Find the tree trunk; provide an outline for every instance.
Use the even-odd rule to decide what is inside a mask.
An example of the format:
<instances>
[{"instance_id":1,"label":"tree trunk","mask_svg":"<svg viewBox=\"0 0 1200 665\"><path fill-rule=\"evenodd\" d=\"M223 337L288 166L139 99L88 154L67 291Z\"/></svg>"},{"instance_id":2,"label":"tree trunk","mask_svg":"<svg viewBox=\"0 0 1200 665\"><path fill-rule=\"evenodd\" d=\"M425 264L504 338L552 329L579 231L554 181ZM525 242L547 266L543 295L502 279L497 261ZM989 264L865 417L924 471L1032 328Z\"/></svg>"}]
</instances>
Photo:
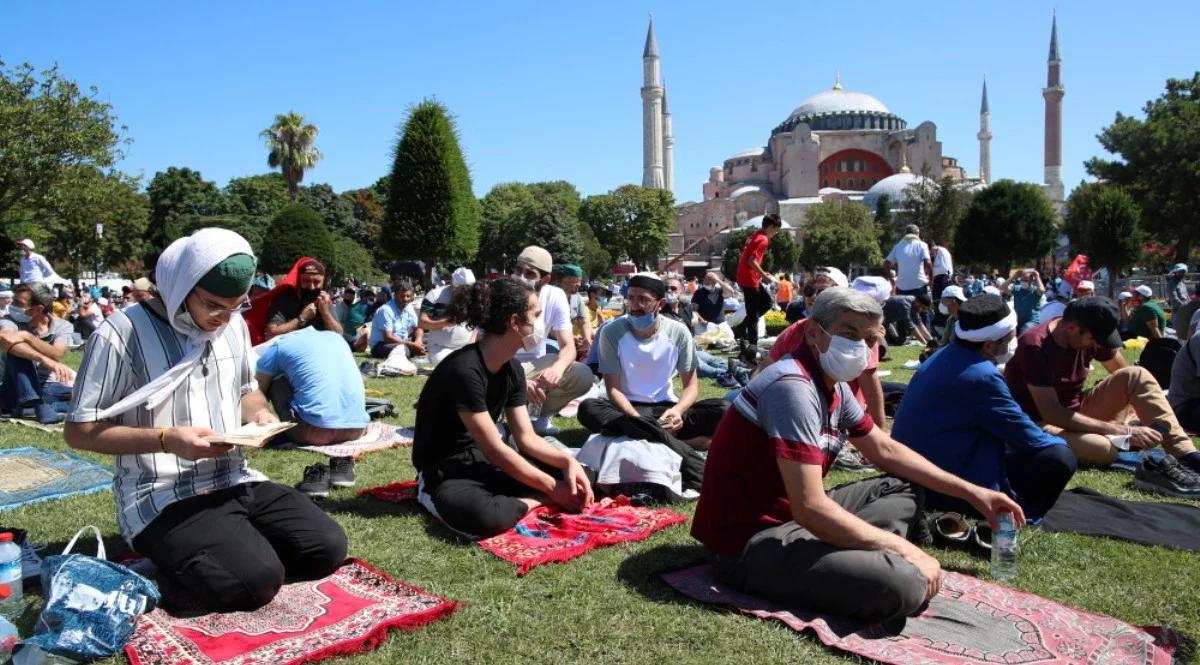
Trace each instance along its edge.
<instances>
[{"instance_id":1,"label":"tree trunk","mask_svg":"<svg viewBox=\"0 0 1200 665\"><path fill-rule=\"evenodd\" d=\"M433 275L434 267L436 261L436 257L425 257L424 260L425 265L424 268L424 283L423 288L427 291L432 288L433 283L432 279Z\"/></svg>"},{"instance_id":2,"label":"tree trunk","mask_svg":"<svg viewBox=\"0 0 1200 665\"><path fill-rule=\"evenodd\" d=\"M1191 235L1188 236L1180 237L1176 244L1174 261L1176 262L1189 263L1189 259L1192 242Z\"/></svg>"}]
</instances>

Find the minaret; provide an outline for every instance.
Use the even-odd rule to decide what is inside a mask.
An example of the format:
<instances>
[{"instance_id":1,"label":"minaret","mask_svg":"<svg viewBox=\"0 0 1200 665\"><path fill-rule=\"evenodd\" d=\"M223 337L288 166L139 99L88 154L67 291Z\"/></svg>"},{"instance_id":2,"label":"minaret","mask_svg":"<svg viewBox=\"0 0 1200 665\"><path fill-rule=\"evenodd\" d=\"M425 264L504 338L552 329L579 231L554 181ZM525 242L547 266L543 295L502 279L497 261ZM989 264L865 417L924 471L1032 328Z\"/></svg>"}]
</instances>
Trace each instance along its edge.
<instances>
[{"instance_id":1,"label":"minaret","mask_svg":"<svg viewBox=\"0 0 1200 665\"><path fill-rule=\"evenodd\" d=\"M990 130L990 116L987 93L986 78L983 83L980 113L980 129L977 136L980 143L979 148L979 176L982 183L986 184L991 182L990 161L990 141L992 137Z\"/></svg>"},{"instance_id":2,"label":"minaret","mask_svg":"<svg viewBox=\"0 0 1200 665\"><path fill-rule=\"evenodd\" d=\"M664 90L661 83L659 56L651 16L643 56L644 85L641 89L643 108L643 187L660 189L664 187L663 156L663 104Z\"/></svg>"},{"instance_id":3,"label":"minaret","mask_svg":"<svg viewBox=\"0 0 1200 665\"><path fill-rule=\"evenodd\" d=\"M663 159L663 188L669 191L673 191L674 176L673 165L673 152L674 142L672 124L672 119L669 107L665 84L663 88L662 115Z\"/></svg>"},{"instance_id":4,"label":"minaret","mask_svg":"<svg viewBox=\"0 0 1200 665\"><path fill-rule=\"evenodd\" d=\"M1061 212L1064 199L1064 189L1062 177L1062 101L1066 90L1061 81L1061 59L1058 45L1056 15L1052 20L1052 30L1049 50L1047 86L1042 90L1045 103L1044 185L1045 192L1057 210Z\"/></svg>"}]
</instances>

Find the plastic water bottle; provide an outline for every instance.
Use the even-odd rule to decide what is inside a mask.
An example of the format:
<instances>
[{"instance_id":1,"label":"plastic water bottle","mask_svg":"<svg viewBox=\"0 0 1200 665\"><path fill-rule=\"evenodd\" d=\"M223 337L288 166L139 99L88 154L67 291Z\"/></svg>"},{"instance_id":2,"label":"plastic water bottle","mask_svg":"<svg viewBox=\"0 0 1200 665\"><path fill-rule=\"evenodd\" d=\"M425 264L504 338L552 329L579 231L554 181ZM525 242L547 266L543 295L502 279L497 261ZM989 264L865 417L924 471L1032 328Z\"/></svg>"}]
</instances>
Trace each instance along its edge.
<instances>
[{"instance_id":1,"label":"plastic water bottle","mask_svg":"<svg viewBox=\"0 0 1200 665\"><path fill-rule=\"evenodd\" d=\"M20 637L15 626L5 618L0 617L0 662L7 662ZM10 592L6 585L0 585L0 596Z\"/></svg>"},{"instance_id":2,"label":"plastic water bottle","mask_svg":"<svg viewBox=\"0 0 1200 665\"><path fill-rule=\"evenodd\" d=\"M11 588L8 596L0 599L0 614L11 621L19 618L24 613L23 588L22 556L21 549L14 541L14 535L10 532L0 533L0 585L7 585Z\"/></svg>"},{"instance_id":3,"label":"plastic water bottle","mask_svg":"<svg viewBox=\"0 0 1200 665\"><path fill-rule=\"evenodd\" d=\"M993 534L991 557L991 576L998 581L1005 581L1017 576L1017 563L1019 550L1018 533L1012 513L1008 512L997 513L997 528Z\"/></svg>"}]
</instances>

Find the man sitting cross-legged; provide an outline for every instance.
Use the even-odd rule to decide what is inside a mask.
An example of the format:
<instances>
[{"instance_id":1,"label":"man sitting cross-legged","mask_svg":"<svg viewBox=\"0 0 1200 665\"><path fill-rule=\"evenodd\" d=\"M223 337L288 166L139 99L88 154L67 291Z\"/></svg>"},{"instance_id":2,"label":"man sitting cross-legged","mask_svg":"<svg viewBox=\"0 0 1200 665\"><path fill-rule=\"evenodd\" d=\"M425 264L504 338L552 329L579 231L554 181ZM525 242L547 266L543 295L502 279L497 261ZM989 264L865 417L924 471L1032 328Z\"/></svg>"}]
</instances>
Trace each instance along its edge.
<instances>
[{"instance_id":1,"label":"man sitting cross-legged","mask_svg":"<svg viewBox=\"0 0 1200 665\"><path fill-rule=\"evenodd\" d=\"M939 590L940 563L905 538L921 515L922 491L908 481L966 501L994 524L997 512L1012 512L1018 525L1025 521L1020 506L1003 494L971 484L940 469L876 427L843 382L860 374L869 359L866 341L880 334L881 307L870 295L839 286L827 290L815 300L803 347L760 372L741 392L715 433L691 533L715 556L718 575L735 588L792 606L875 621L894 619L914 614ZM842 445L838 430L846 430L852 442L890 476L859 481L825 492L822 480Z\"/></svg>"},{"instance_id":2,"label":"man sitting cross-legged","mask_svg":"<svg viewBox=\"0 0 1200 665\"><path fill-rule=\"evenodd\" d=\"M64 436L70 447L115 456L113 489L119 530L132 547L156 564L160 578L187 595L186 600L209 611L253 610L271 602L286 578L319 580L344 562L348 547L343 529L309 499L292 488L273 483L249 467L241 448L208 442L204 437L236 429L247 421L264 423L276 421L255 381L248 329L242 318L256 262L248 242L229 230L206 228L170 244L155 265L160 297L109 316L87 343Z\"/></svg>"},{"instance_id":3,"label":"man sitting cross-legged","mask_svg":"<svg viewBox=\"0 0 1200 665\"><path fill-rule=\"evenodd\" d=\"M7 315L0 320L0 347L5 353L0 359L4 363L3 386L0 390L0 411L22 415L25 408L33 408L35 417L42 424L59 423L65 418L51 406L51 402L68 399L71 392L69 385L75 373L61 362L68 349L73 330L70 324L52 313L53 293L48 286L40 282L19 284L14 290L14 296Z\"/></svg>"},{"instance_id":4,"label":"man sitting cross-legged","mask_svg":"<svg viewBox=\"0 0 1200 665\"><path fill-rule=\"evenodd\" d=\"M719 399L697 401L699 391L696 370L695 345L687 326L679 321L659 314L665 303L666 292L663 280L653 273L641 273L631 276L626 315L614 320L602 328L600 339L600 371L604 377L607 397L583 400L579 408L579 421L592 432L613 435L622 433L615 422L623 416L657 418L664 429L693 446L706 448L728 403ZM677 373L681 378L682 394L676 399L672 382Z\"/></svg>"},{"instance_id":5,"label":"man sitting cross-legged","mask_svg":"<svg viewBox=\"0 0 1200 665\"><path fill-rule=\"evenodd\" d=\"M1041 429L1020 409L996 365L1007 362L1017 346L1017 316L999 296L984 293L961 304L957 310L953 341L922 364L910 382L895 419L891 435L944 470L973 483L1009 494L1018 501L1030 518L1041 517L1050 509L1076 470L1076 459L1064 440ZM966 511L971 507L954 498L935 492L927 493L926 505L944 510Z\"/></svg>"},{"instance_id":6,"label":"man sitting cross-legged","mask_svg":"<svg viewBox=\"0 0 1200 665\"><path fill-rule=\"evenodd\" d=\"M1066 440L1081 464L1108 465L1122 448L1151 448L1161 444L1165 450L1193 471L1200 471L1200 455L1181 426L1158 383L1146 368L1128 366L1118 350L1123 346L1118 329L1119 315L1116 305L1105 297L1088 297L1069 303L1062 316L1031 329L1020 337L1014 358L1006 364L1005 376L1014 397L1029 416ZM1169 462L1154 479L1157 491L1183 496L1200 496L1200 479ZM1100 361L1111 374L1085 391L1083 386L1093 359ZM1126 424L1124 414L1131 406L1140 424Z\"/></svg>"},{"instance_id":7,"label":"man sitting cross-legged","mask_svg":"<svg viewBox=\"0 0 1200 665\"><path fill-rule=\"evenodd\" d=\"M281 435L300 445L329 445L360 439L369 420L365 407L365 391L363 381L350 349L339 334L307 327L279 337L259 354L256 371L259 388L270 397L274 410L280 419L297 422L297 426ZM331 486L350 487L355 483L354 462L350 457L332 458L329 465L313 464L305 469L303 482L297 487L308 496L327 497Z\"/></svg>"}]
</instances>

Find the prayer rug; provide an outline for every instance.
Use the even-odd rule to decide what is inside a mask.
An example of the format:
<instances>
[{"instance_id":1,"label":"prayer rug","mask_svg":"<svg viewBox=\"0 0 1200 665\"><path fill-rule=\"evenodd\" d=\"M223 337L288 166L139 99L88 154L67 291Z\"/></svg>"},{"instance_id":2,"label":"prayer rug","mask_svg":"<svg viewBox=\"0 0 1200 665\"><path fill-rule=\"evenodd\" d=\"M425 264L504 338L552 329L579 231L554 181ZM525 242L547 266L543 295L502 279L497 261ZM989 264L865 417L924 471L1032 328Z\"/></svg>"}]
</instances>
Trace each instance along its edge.
<instances>
[{"instance_id":1,"label":"prayer rug","mask_svg":"<svg viewBox=\"0 0 1200 665\"><path fill-rule=\"evenodd\" d=\"M71 453L54 451L32 447L0 450L0 511L12 509L23 505L80 494L85 494L110 488L113 476L110 470L96 463Z\"/></svg>"},{"instance_id":2,"label":"prayer rug","mask_svg":"<svg viewBox=\"0 0 1200 665\"><path fill-rule=\"evenodd\" d=\"M358 494L372 497L378 500L393 503L403 503L417 500L418 486L417 481L405 481L360 490Z\"/></svg>"},{"instance_id":3,"label":"prayer rug","mask_svg":"<svg viewBox=\"0 0 1200 665\"><path fill-rule=\"evenodd\" d=\"M512 530L477 542L481 547L502 559L518 566L517 575L524 575L535 566L551 562L564 562L578 557L593 549L619 543L646 539L655 532L687 520L687 516L669 510L633 506L626 497L620 496L613 499L602 499L580 514L563 513L554 508L542 506L530 511Z\"/></svg>"},{"instance_id":4,"label":"prayer rug","mask_svg":"<svg viewBox=\"0 0 1200 665\"><path fill-rule=\"evenodd\" d=\"M358 439L341 443L319 446L297 446L298 449L314 452L334 458L348 457L358 460L368 453L399 447L411 446L413 442L414 431L409 428L402 428L382 422L372 422L367 425L365 433Z\"/></svg>"},{"instance_id":5,"label":"prayer rug","mask_svg":"<svg viewBox=\"0 0 1200 665\"><path fill-rule=\"evenodd\" d=\"M879 662L900 665L981 665L985 663L1040 663L1128 665L1169 665L1179 641L1178 634L1167 628L1134 626L1115 619L1077 610L1037 596L961 574L944 570L940 592L921 615L906 619L901 630L840 617L787 609L766 600L737 592L714 580L708 564L664 574L664 581L685 596L704 603L731 606L744 613L761 618L778 620L799 633L811 629L825 645Z\"/></svg>"},{"instance_id":6,"label":"prayer rug","mask_svg":"<svg viewBox=\"0 0 1200 665\"><path fill-rule=\"evenodd\" d=\"M1200 508L1180 503L1128 501L1108 496L1090 488L1079 487L1062 493L1038 526L1049 532L1061 532L1112 538L1142 544L1196 552L1200 552Z\"/></svg>"},{"instance_id":7,"label":"prayer rug","mask_svg":"<svg viewBox=\"0 0 1200 665\"><path fill-rule=\"evenodd\" d=\"M390 629L412 630L455 613L459 604L396 580L361 561L352 559L326 579L285 585L271 603L253 612L215 613L175 618L159 608L141 617L125 651L132 665L295 665L374 650L382 643Z\"/></svg>"}]
</instances>

